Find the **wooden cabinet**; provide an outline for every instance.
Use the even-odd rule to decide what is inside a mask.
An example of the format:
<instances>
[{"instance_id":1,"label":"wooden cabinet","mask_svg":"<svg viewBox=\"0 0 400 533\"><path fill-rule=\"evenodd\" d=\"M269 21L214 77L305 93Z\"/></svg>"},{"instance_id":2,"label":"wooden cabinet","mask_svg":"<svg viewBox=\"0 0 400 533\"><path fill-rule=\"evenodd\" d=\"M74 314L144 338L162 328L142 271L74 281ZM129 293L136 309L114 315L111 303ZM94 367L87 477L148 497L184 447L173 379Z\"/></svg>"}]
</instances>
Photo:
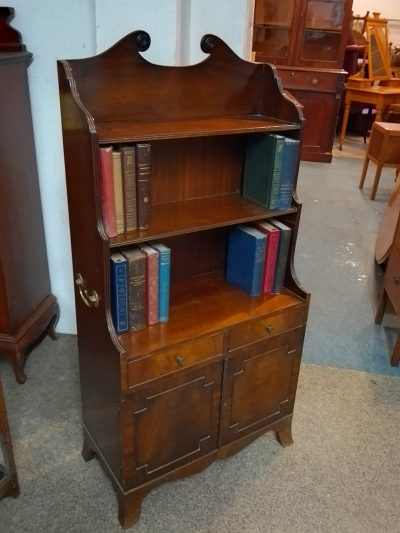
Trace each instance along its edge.
<instances>
[{"instance_id":1,"label":"wooden cabinet","mask_svg":"<svg viewBox=\"0 0 400 533\"><path fill-rule=\"evenodd\" d=\"M20 42L20 36L7 25L8 21L13 15L13 10L9 8L0 8L0 108L1 112L0 131L0 195L2 206L0 212L0 352L11 359L17 381L22 384L26 378L23 367L27 348L46 332L55 337L54 330L59 314L57 301L51 292L35 152L27 73L32 56Z\"/></svg>"},{"instance_id":2,"label":"wooden cabinet","mask_svg":"<svg viewBox=\"0 0 400 533\"><path fill-rule=\"evenodd\" d=\"M257 61L266 61L277 65L284 88L291 92L304 107L304 116L306 120L304 131L302 155L303 160L330 162L332 157L332 150L341 95L344 87L345 73L343 66L344 52L350 23L352 0L284 0L277 2L273 0L255 0L253 35L253 49Z\"/></svg>"},{"instance_id":3,"label":"wooden cabinet","mask_svg":"<svg viewBox=\"0 0 400 533\"><path fill-rule=\"evenodd\" d=\"M291 443L291 422L310 295L297 283L293 263L301 206L293 197L290 208L274 212L246 200L241 194L246 146L253 137L274 131L301 140L302 116L301 106L281 90L274 66L241 61L219 38L209 35L202 38L201 49L209 55L205 61L189 67L165 67L149 63L140 55L151 43L145 31L131 33L106 52L93 58L59 61L58 68L74 270L77 281L76 304L84 435L83 455L87 460L96 454L112 480L119 498L119 518L124 527L138 519L142 499L151 488L164 481L195 473L217 458L224 458L247 445L265 431L274 431L283 445ZM110 313L110 253L133 244L158 240L171 248L170 320L138 330L116 335ZM102 217L99 175L99 147L132 144L142 141L151 142L152 162L150 227L107 238ZM226 282L224 273L229 229L237 224L267 219L277 215L292 231L283 292L252 297Z\"/></svg>"},{"instance_id":4,"label":"wooden cabinet","mask_svg":"<svg viewBox=\"0 0 400 533\"><path fill-rule=\"evenodd\" d=\"M1 379L0 381L0 498L11 496L16 498L19 494L19 488L13 451L11 438L2 386Z\"/></svg>"}]
</instances>

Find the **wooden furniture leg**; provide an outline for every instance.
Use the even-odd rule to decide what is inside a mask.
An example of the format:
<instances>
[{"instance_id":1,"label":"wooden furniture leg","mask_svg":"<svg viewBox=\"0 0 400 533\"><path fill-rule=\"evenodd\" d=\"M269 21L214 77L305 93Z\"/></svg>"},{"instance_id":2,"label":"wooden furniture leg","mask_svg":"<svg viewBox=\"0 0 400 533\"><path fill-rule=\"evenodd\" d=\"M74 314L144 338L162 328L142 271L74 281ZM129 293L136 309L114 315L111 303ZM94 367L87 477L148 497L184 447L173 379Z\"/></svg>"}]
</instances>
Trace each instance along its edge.
<instances>
[{"instance_id":1,"label":"wooden furniture leg","mask_svg":"<svg viewBox=\"0 0 400 533\"><path fill-rule=\"evenodd\" d=\"M398 335L392 354L390 361L391 366L393 367L397 367L399 366L400 358L400 335Z\"/></svg>"},{"instance_id":2,"label":"wooden furniture leg","mask_svg":"<svg viewBox=\"0 0 400 533\"><path fill-rule=\"evenodd\" d=\"M350 98L349 93L346 94L342 123L341 130L339 137L339 150L342 150L342 146L346 131L349 114L351 101Z\"/></svg>"},{"instance_id":3,"label":"wooden furniture leg","mask_svg":"<svg viewBox=\"0 0 400 533\"><path fill-rule=\"evenodd\" d=\"M369 158L367 153L365 156L365 157L362 171L359 184L359 188L362 189L364 185L365 180L369 164Z\"/></svg>"},{"instance_id":4,"label":"wooden furniture leg","mask_svg":"<svg viewBox=\"0 0 400 533\"><path fill-rule=\"evenodd\" d=\"M370 199L373 200L375 199L376 193L378 186L383 166L384 165L378 164L377 167L373 184L372 189L371 187Z\"/></svg>"},{"instance_id":5,"label":"wooden furniture leg","mask_svg":"<svg viewBox=\"0 0 400 533\"><path fill-rule=\"evenodd\" d=\"M382 322L385 309L387 303L388 297L387 293L385 289L383 289L378 305L377 310L375 316L375 324L381 324Z\"/></svg>"}]
</instances>

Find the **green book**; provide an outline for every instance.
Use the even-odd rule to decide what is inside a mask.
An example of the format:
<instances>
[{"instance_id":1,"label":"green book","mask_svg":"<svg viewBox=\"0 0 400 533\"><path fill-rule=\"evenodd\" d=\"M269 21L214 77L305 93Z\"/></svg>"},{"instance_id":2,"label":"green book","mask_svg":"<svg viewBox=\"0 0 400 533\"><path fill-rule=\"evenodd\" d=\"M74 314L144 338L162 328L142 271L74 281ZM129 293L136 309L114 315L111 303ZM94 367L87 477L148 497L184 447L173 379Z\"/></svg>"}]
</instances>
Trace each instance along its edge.
<instances>
[{"instance_id":1,"label":"green book","mask_svg":"<svg viewBox=\"0 0 400 533\"><path fill-rule=\"evenodd\" d=\"M250 137L246 149L243 186L243 197L244 197L268 209L275 209L278 207L280 182L285 141L284 136L273 134L266 134Z\"/></svg>"}]
</instances>

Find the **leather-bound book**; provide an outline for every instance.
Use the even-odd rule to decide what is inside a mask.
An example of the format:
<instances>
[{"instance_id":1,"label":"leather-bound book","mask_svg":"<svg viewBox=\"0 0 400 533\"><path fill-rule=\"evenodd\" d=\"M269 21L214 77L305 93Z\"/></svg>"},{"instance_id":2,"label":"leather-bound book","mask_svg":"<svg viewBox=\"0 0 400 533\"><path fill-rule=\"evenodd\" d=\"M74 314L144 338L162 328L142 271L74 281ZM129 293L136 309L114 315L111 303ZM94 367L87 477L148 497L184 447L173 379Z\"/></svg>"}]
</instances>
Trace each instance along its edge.
<instances>
[{"instance_id":1,"label":"leather-bound book","mask_svg":"<svg viewBox=\"0 0 400 533\"><path fill-rule=\"evenodd\" d=\"M147 244L139 244L140 249L146 254L146 295L147 321L148 325L155 325L158 321L159 283L159 251Z\"/></svg>"},{"instance_id":2,"label":"leather-bound book","mask_svg":"<svg viewBox=\"0 0 400 533\"><path fill-rule=\"evenodd\" d=\"M121 148L122 166L122 177L124 196L123 194L124 204L124 218L126 231L137 230L138 225L137 218L137 208L136 185L136 159L135 146L131 145L126 145Z\"/></svg>"},{"instance_id":3,"label":"leather-bound book","mask_svg":"<svg viewBox=\"0 0 400 533\"><path fill-rule=\"evenodd\" d=\"M137 143L136 148L136 167L137 201L138 223L138 229L147 229L150 225L150 190L151 168L151 143Z\"/></svg>"},{"instance_id":4,"label":"leather-bound book","mask_svg":"<svg viewBox=\"0 0 400 533\"><path fill-rule=\"evenodd\" d=\"M123 249L122 252L128 263L128 303L129 325L129 329L134 331L146 327L146 255L136 245L135 247Z\"/></svg>"},{"instance_id":5,"label":"leather-bound book","mask_svg":"<svg viewBox=\"0 0 400 533\"><path fill-rule=\"evenodd\" d=\"M115 201L114 192L113 175L112 146L100 147L100 189L102 209L103 221L105 231L108 237L115 237L117 233L115 211Z\"/></svg>"}]
</instances>

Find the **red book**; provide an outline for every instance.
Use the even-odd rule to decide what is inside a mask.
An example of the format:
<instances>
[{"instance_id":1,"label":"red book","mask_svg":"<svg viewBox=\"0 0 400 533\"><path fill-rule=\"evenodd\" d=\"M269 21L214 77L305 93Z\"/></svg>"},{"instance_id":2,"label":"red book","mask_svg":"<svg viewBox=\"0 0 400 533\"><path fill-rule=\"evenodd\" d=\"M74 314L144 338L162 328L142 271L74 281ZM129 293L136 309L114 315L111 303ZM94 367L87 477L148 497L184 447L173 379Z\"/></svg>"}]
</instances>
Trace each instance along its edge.
<instances>
[{"instance_id":1,"label":"red book","mask_svg":"<svg viewBox=\"0 0 400 533\"><path fill-rule=\"evenodd\" d=\"M101 197L103 222L105 231L108 237L113 237L117 235L114 189L113 174L113 165L112 146L107 147L100 147L100 191Z\"/></svg>"},{"instance_id":2,"label":"red book","mask_svg":"<svg viewBox=\"0 0 400 533\"><path fill-rule=\"evenodd\" d=\"M158 299L159 289L159 252L147 244L140 244L139 247L146 256L146 294L147 324L152 325L158 323L159 319L158 307L159 303Z\"/></svg>"},{"instance_id":3,"label":"red book","mask_svg":"<svg viewBox=\"0 0 400 533\"><path fill-rule=\"evenodd\" d=\"M271 224L265 221L261 221L254 224L257 229L267 235L266 249L265 256L264 268L262 285L263 287L263 294L273 292L276 266L279 246L280 234L280 230Z\"/></svg>"}]
</instances>

